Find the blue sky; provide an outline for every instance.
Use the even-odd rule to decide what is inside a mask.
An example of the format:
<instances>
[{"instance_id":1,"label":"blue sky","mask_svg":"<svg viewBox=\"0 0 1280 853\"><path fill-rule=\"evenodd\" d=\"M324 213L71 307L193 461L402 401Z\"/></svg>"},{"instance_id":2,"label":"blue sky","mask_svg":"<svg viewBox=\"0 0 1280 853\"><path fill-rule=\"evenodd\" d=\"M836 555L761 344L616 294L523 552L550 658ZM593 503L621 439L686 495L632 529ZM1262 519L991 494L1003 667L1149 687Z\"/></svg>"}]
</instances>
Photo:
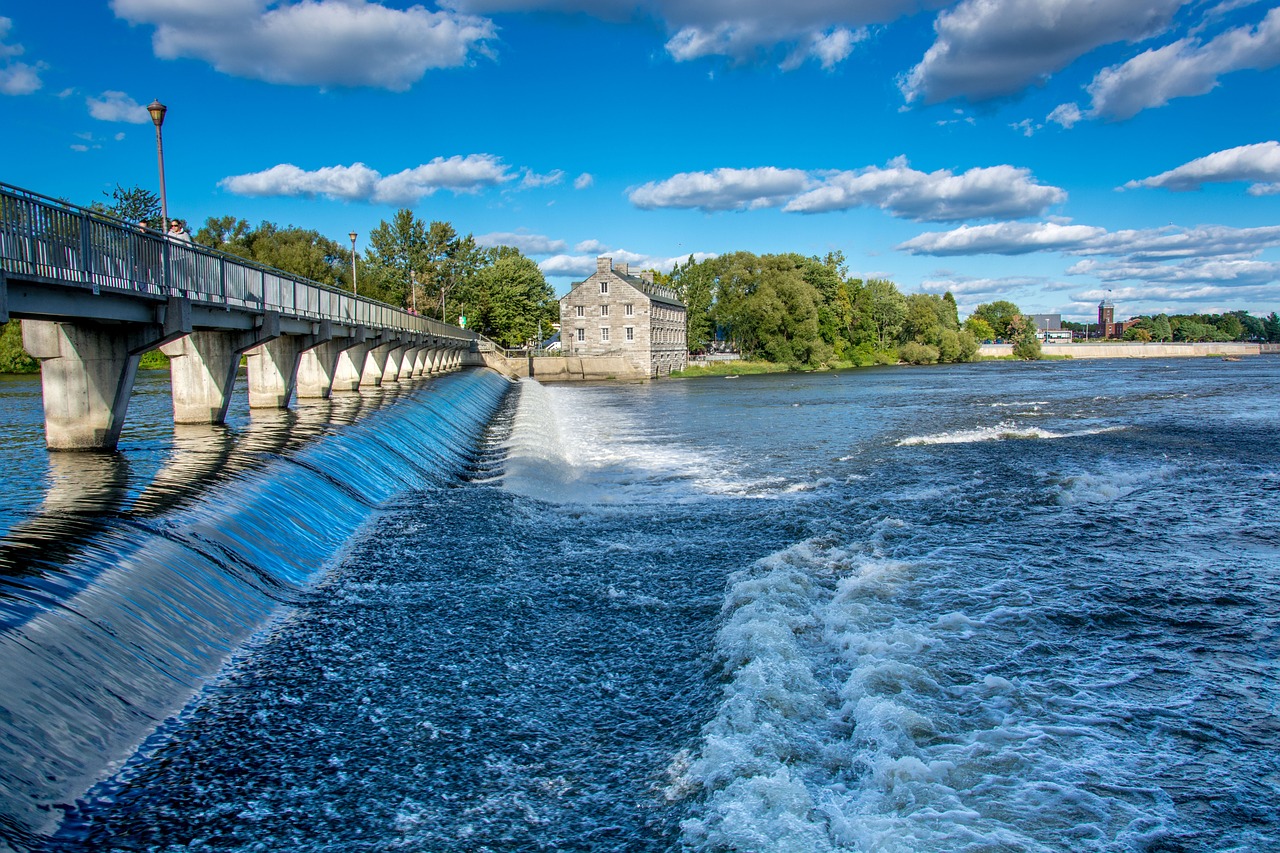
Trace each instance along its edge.
<instances>
[{"instance_id":1,"label":"blue sky","mask_svg":"<svg viewBox=\"0 0 1280 853\"><path fill-rule=\"evenodd\" d=\"M154 131L142 107L156 97L170 108L164 131L169 212L194 224L223 214L313 228L345 243L406 205L426 220L444 219L483 242L516 244L538 261L559 292L592 271L596 254L666 269L672 260L731 252L843 252L853 275L892 278L903 292L952 290L965 314L979 303L1008 298L1026 310L1085 320L1108 295L1121 315L1245 309L1260 314L1280 308L1280 7L1260 0L453 0L436 5L351 0L77 0L73 2L0 2L0 181L86 205L118 184L157 187Z\"/></svg>"}]
</instances>

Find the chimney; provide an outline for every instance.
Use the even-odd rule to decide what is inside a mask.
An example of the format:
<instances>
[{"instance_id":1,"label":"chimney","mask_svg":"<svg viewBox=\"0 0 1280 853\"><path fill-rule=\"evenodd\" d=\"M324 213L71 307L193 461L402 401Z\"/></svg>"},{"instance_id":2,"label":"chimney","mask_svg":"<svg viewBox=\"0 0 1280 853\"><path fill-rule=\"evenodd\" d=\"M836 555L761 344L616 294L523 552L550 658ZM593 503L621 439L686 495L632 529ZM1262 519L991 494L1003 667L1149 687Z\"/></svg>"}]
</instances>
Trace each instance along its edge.
<instances>
[{"instance_id":1,"label":"chimney","mask_svg":"<svg viewBox=\"0 0 1280 853\"><path fill-rule=\"evenodd\" d=\"M610 272L612 269L612 258L608 257L597 257L597 266L596 273Z\"/></svg>"},{"instance_id":2,"label":"chimney","mask_svg":"<svg viewBox=\"0 0 1280 853\"><path fill-rule=\"evenodd\" d=\"M617 270L620 274L625 275L629 274L629 263L623 262L618 265Z\"/></svg>"},{"instance_id":3,"label":"chimney","mask_svg":"<svg viewBox=\"0 0 1280 853\"><path fill-rule=\"evenodd\" d=\"M654 274L652 270L644 270L639 273L640 278L647 284L652 285L654 284Z\"/></svg>"}]
</instances>

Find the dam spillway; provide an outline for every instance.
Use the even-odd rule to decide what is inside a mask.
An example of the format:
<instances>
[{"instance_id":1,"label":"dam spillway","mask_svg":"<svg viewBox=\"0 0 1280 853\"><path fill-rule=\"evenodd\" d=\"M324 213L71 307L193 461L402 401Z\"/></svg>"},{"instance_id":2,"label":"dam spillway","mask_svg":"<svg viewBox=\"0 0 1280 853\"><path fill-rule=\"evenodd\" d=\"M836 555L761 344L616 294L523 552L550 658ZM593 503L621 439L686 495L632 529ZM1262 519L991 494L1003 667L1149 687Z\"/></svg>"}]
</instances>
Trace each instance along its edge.
<instances>
[{"instance_id":1,"label":"dam spillway","mask_svg":"<svg viewBox=\"0 0 1280 853\"><path fill-rule=\"evenodd\" d=\"M175 427L170 451L147 484L132 483L124 454L50 454L49 490L13 521L0 548L0 708L0 838L16 849L30 849L56 829L70 803L121 767L144 741L165 725L247 639L283 607L298 601L358 531L401 493L460 476L511 384L486 368L433 377L419 384L344 396L251 420L237 435L217 426Z\"/></svg>"}]
</instances>

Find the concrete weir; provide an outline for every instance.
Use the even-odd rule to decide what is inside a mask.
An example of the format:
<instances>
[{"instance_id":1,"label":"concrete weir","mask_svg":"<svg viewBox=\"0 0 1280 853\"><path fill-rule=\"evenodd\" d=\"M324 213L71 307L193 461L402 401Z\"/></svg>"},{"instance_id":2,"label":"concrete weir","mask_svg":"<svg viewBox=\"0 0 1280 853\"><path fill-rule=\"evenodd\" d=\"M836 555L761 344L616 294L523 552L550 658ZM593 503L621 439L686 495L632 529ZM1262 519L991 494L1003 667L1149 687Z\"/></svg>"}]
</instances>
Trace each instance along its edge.
<instances>
[{"instance_id":1,"label":"concrete weir","mask_svg":"<svg viewBox=\"0 0 1280 853\"><path fill-rule=\"evenodd\" d=\"M175 423L216 425L225 419L242 357L248 361L249 404L253 408L286 409L294 396L327 398L333 391L352 391L455 369L465 363L482 364L478 334L193 244L174 242L105 215L0 184L0 322L22 319L24 348L41 363L47 446L52 450L114 450L119 441L141 355L157 348L169 357Z\"/></svg>"}]
</instances>

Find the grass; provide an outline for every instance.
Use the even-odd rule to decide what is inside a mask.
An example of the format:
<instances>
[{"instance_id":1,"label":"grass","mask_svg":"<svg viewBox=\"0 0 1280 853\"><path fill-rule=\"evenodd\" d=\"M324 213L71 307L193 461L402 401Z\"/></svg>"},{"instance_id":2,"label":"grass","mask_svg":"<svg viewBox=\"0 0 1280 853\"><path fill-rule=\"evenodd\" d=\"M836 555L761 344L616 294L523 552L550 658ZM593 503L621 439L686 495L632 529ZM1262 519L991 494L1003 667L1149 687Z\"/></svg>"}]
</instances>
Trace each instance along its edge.
<instances>
[{"instance_id":1,"label":"grass","mask_svg":"<svg viewBox=\"0 0 1280 853\"><path fill-rule=\"evenodd\" d=\"M751 361L740 360L727 362L714 362L704 365L689 365L684 371L672 371L671 376L677 378L690 378L710 376L721 376L788 372L793 369L787 365L761 361Z\"/></svg>"}]
</instances>

